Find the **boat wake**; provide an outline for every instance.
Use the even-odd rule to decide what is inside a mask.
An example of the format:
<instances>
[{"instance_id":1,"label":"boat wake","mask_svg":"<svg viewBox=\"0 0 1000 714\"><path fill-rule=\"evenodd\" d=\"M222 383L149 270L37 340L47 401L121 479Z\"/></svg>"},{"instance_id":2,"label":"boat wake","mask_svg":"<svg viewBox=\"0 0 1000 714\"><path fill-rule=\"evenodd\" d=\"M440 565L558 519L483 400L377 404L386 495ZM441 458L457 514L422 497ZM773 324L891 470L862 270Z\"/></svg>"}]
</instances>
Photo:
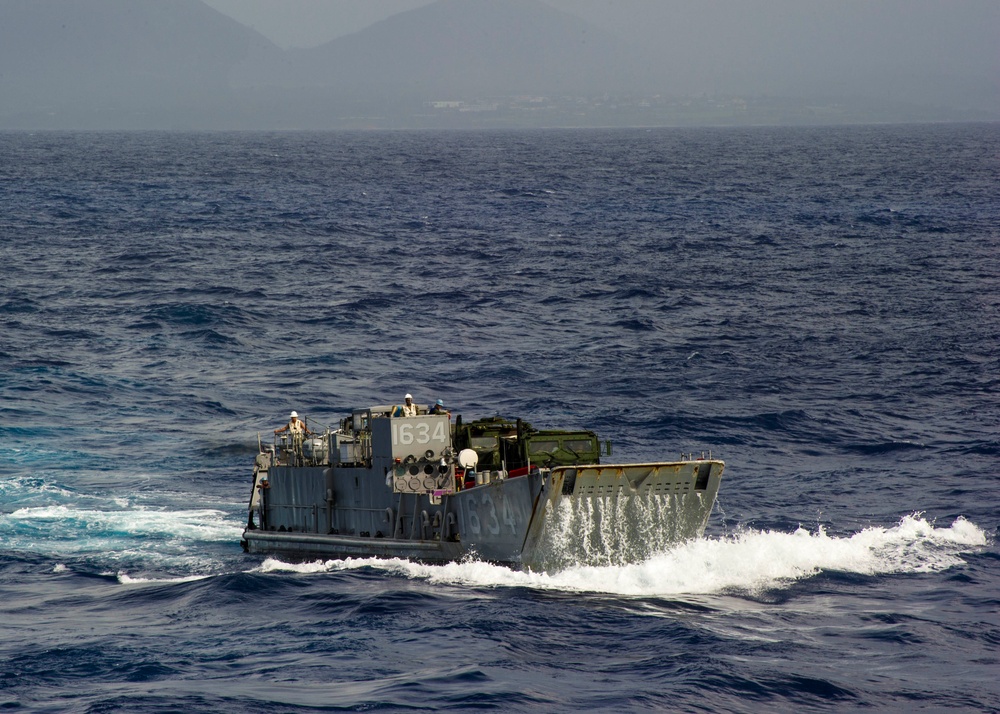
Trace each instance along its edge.
<instances>
[{"instance_id":1,"label":"boat wake","mask_svg":"<svg viewBox=\"0 0 1000 714\"><path fill-rule=\"evenodd\" d=\"M672 546L665 545L652 552L626 548L635 557L598 562L583 556L543 572L518 570L472 559L441 565L428 565L400 559L354 558L291 564L270 557L248 571L255 573L328 573L368 569L388 575L460 587L517 588L644 597L722 594L759 594L788 588L795 583L827 572L869 576L938 572L965 564L963 557L985 546L990 538L979 526L963 518L941 527L919 513L906 516L894 527L870 527L848 536L830 536L823 527L786 532L743 529L723 537L699 539ZM241 516L216 509L151 508L125 502L105 511L91 503L23 507L0 516L0 546L4 552L42 559L55 574L79 570L104 573L127 585L161 582L185 582L239 571L243 556L237 550ZM566 534L567 556L581 545ZM568 531L581 527L578 517L565 519Z\"/></svg>"},{"instance_id":2,"label":"boat wake","mask_svg":"<svg viewBox=\"0 0 1000 714\"><path fill-rule=\"evenodd\" d=\"M122 503L115 511L72 505L57 505L21 508L8 514L0 514L0 551L57 562L52 572L66 572L68 561L75 564L71 570L97 571L109 575L117 575L121 583L146 582L144 577L132 578L124 572L168 574L170 578L182 581L224 571L226 562L219 548L236 549L241 526L223 511L209 508L195 509L156 509Z\"/></svg>"},{"instance_id":3,"label":"boat wake","mask_svg":"<svg viewBox=\"0 0 1000 714\"><path fill-rule=\"evenodd\" d=\"M824 573L845 573L867 576L937 572L965 564L962 556L987 544L985 531L961 517L947 527L937 527L917 513L903 518L894 528L871 527L848 537L832 537L822 527L812 532L802 527L791 533L746 529L730 536L694 540L632 564L595 566L575 565L553 572L516 571L510 568L477 561L436 565L426 565L398 559L386 560L364 558L289 564L269 557L258 570L262 572L322 573L370 568L406 578L423 579L435 584L481 587L526 587L535 589L646 597L721 594L756 594L789 587L792 583Z\"/></svg>"}]
</instances>

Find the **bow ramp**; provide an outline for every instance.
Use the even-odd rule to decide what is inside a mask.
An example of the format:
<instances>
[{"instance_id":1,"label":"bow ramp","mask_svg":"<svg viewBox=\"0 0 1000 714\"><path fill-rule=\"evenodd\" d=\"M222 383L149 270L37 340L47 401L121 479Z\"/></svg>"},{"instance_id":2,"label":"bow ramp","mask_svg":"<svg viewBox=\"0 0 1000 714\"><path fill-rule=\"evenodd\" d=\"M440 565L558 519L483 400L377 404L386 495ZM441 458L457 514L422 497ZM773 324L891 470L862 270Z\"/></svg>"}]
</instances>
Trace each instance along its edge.
<instances>
[{"instance_id":1,"label":"bow ramp","mask_svg":"<svg viewBox=\"0 0 1000 714\"><path fill-rule=\"evenodd\" d=\"M671 462L570 466L553 469L545 492L539 500L525 543L522 562L533 569L556 569L576 564L597 565L617 565L645 560L678 544L702 535L715 502L724 468L722 460L700 459Z\"/></svg>"}]
</instances>

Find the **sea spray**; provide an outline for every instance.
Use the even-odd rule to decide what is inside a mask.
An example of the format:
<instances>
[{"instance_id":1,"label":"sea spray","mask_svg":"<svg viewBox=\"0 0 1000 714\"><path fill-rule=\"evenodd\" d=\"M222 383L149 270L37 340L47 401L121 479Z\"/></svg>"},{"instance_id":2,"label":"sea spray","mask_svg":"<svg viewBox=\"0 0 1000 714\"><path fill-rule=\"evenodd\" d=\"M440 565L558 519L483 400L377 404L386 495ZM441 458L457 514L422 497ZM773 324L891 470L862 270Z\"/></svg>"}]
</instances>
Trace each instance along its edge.
<instances>
[{"instance_id":1,"label":"sea spray","mask_svg":"<svg viewBox=\"0 0 1000 714\"><path fill-rule=\"evenodd\" d=\"M975 552L988 543L983 529L961 517L947 527L937 527L917 514L906 516L893 528L871 527L849 536L829 536L823 527L811 532L804 528L786 532L745 529L730 536L691 540L633 563L595 565L578 563L550 572L516 571L508 567L475 561L435 566L398 559L363 558L290 564L269 557L258 569L262 572L318 573L371 568L399 576L461 586L482 587L527 587L545 590L598 593L642 597L667 597L732 593L758 594L765 591L786 589L797 581L825 572L839 572L870 576L934 572L963 565L963 554Z\"/></svg>"}]
</instances>

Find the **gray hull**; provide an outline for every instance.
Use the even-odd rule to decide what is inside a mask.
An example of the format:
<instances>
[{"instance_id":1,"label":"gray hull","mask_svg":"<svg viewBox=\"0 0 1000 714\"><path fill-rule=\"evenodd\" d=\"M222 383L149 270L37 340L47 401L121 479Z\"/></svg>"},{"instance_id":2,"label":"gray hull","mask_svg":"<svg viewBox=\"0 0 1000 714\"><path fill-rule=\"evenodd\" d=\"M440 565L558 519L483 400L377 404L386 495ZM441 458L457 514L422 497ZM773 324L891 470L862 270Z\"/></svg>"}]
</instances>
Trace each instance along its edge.
<instances>
[{"instance_id":1,"label":"gray hull","mask_svg":"<svg viewBox=\"0 0 1000 714\"><path fill-rule=\"evenodd\" d=\"M536 570L556 569L577 563L599 565L641 561L672 546L702 536L717 495L724 464L714 459L618 465L577 465L538 470L449 493L400 492L392 487L390 469L379 465L356 467L316 466L272 466L255 479L255 497L251 499L251 521L242 538L249 553L272 554L298 560L356 557L406 558L435 564L473 558Z\"/></svg>"}]
</instances>

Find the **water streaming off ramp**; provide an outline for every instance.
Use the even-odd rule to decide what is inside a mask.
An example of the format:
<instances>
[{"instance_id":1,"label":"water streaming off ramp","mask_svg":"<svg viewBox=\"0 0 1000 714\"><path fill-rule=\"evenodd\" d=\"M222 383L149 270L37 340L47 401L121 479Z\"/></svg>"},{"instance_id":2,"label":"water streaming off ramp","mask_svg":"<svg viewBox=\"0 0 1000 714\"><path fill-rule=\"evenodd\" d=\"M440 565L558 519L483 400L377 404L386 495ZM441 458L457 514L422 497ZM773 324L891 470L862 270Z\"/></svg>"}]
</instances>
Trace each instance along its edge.
<instances>
[{"instance_id":1,"label":"water streaming off ramp","mask_svg":"<svg viewBox=\"0 0 1000 714\"><path fill-rule=\"evenodd\" d=\"M622 565L641 562L678 544L682 534L694 532L704 510L704 495L700 492L623 494L609 497L582 497L545 503L545 526L539 544L538 559L547 570L562 569L574 564L587 565ZM688 501L695 501L700 508L691 508Z\"/></svg>"}]
</instances>

